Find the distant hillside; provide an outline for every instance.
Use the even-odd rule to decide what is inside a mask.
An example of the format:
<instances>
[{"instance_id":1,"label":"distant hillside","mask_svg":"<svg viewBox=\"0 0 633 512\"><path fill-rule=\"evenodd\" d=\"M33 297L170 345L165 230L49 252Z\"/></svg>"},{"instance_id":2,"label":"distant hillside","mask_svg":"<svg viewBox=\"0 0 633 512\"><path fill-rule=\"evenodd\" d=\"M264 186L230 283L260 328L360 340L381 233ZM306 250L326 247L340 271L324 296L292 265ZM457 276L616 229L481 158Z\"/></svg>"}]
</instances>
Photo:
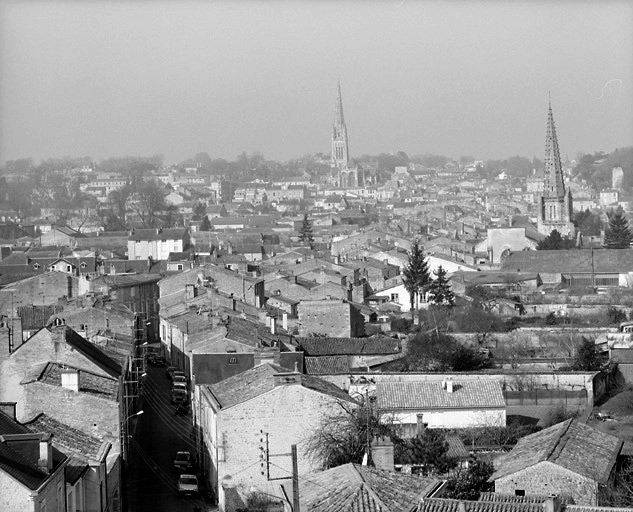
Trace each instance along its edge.
<instances>
[{"instance_id":1,"label":"distant hillside","mask_svg":"<svg viewBox=\"0 0 633 512\"><path fill-rule=\"evenodd\" d=\"M633 190L633 147L626 147L617 149L610 153L597 152L592 155L588 153L582 157L573 170L573 176L584 179L598 191L606 188L610 188L612 184L611 178L613 167L618 166L622 167L624 175L622 190L630 194Z\"/></svg>"}]
</instances>

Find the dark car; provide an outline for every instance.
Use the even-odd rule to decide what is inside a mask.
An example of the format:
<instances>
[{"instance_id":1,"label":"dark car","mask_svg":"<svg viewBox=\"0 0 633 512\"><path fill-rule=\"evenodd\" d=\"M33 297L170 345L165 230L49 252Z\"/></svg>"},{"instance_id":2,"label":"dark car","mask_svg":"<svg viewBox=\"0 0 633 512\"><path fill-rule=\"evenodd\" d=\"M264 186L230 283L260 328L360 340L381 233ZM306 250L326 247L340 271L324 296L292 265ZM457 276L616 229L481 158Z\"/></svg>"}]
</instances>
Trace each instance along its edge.
<instances>
[{"instance_id":1,"label":"dark car","mask_svg":"<svg viewBox=\"0 0 633 512\"><path fill-rule=\"evenodd\" d=\"M188 470L192 468L192 460L191 453L187 451L178 451L174 458L173 464L175 469L179 470L184 471Z\"/></svg>"},{"instance_id":2,"label":"dark car","mask_svg":"<svg viewBox=\"0 0 633 512\"><path fill-rule=\"evenodd\" d=\"M173 389L171 393L171 399L172 403L176 404L180 403L187 402L188 397L187 392L180 389Z\"/></svg>"},{"instance_id":3,"label":"dark car","mask_svg":"<svg viewBox=\"0 0 633 512\"><path fill-rule=\"evenodd\" d=\"M153 354L148 356L147 361L150 366L157 367L164 367L168 366L167 360L162 356Z\"/></svg>"},{"instance_id":4,"label":"dark car","mask_svg":"<svg viewBox=\"0 0 633 512\"><path fill-rule=\"evenodd\" d=\"M175 409L175 415L187 416L188 415L190 410L190 406L188 402L186 401L178 404L177 405Z\"/></svg>"}]
</instances>

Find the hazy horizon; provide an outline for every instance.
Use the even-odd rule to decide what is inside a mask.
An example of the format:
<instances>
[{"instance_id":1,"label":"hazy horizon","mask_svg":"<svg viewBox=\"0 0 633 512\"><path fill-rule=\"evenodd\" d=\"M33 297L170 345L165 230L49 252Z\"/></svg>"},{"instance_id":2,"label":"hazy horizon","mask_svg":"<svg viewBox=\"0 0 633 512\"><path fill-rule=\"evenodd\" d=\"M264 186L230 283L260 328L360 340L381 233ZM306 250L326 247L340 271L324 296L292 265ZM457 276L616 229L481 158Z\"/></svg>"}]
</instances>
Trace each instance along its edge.
<instances>
[{"instance_id":1,"label":"hazy horizon","mask_svg":"<svg viewBox=\"0 0 633 512\"><path fill-rule=\"evenodd\" d=\"M0 3L0 162L29 157L36 160L66 156L89 156L97 160L119 156L164 154L166 163L176 163L199 152L230 160L244 152L262 152L267 159L283 161L310 153L329 152L337 84L340 79L352 157L402 151L410 155L432 153L457 158L464 154L486 160L514 156L543 158L548 100L550 94L562 157L574 158L578 152L610 151L633 144L633 4L624 1L586 2L464 2L400 1L392 2L248 2L156 1L122 2L53 0L27 3L8 0Z\"/></svg>"}]
</instances>

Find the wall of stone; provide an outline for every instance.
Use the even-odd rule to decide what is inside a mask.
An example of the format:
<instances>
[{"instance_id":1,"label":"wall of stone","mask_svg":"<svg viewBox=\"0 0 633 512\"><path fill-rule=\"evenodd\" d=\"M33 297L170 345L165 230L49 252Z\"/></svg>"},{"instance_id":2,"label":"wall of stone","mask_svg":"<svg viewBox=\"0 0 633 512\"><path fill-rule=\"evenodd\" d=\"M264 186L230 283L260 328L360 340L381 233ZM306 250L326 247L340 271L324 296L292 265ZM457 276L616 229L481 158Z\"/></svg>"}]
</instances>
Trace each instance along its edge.
<instances>
[{"instance_id":1,"label":"wall of stone","mask_svg":"<svg viewBox=\"0 0 633 512\"><path fill-rule=\"evenodd\" d=\"M511 475L495 480L495 492L515 495L515 490L524 490L526 495L530 494L547 495L554 494L573 497L574 503L578 505L595 506L597 502L598 487L597 483L587 478L549 462L542 462Z\"/></svg>"}]
</instances>

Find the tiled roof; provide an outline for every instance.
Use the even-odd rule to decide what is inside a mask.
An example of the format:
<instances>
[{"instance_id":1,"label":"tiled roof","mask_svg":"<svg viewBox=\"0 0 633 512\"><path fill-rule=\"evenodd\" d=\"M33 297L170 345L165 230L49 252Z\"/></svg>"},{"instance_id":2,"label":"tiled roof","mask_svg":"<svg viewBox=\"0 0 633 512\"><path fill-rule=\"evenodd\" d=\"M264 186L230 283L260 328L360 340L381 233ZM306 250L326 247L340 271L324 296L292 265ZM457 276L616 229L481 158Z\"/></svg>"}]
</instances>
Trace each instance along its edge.
<instances>
[{"instance_id":1,"label":"tiled roof","mask_svg":"<svg viewBox=\"0 0 633 512\"><path fill-rule=\"evenodd\" d=\"M413 410L428 409L451 409L499 408L506 407L500 384L494 381L453 381L454 391L450 392L443 388L442 382L377 382L376 387L376 392L378 408L384 410L396 410L409 409Z\"/></svg>"},{"instance_id":2,"label":"tiled roof","mask_svg":"<svg viewBox=\"0 0 633 512\"><path fill-rule=\"evenodd\" d=\"M607 482L616 459L621 450L623 443L619 438L603 433L584 424L576 422L571 419L520 439L516 446L512 450L500 463L497 470L491 477L491 481L511 475L541 462L547 461L603 484Z\"/></svg>"},{"instance_id":3,"label":"tiled roof","mask_svg":"<svg viewBox=\"0 0 633 512\"><path fill-rule=\"evenodd\" d=\"M320 473L313 473L300 480L300 502L302 512L404 512L412 510L438 483L436 479L385 471L371 467L354 464L345 464Z\"/></svg>"},{"instance_id":4,"label":"tiled roof","mask_svg":"<svg viewBox=\"0 0 633 512\"><path fill-rule=\"evenodd\" d=\"M65 474L67 483L73 486L89 468L89 465L82 461L77 459L71 458L69 462L65 468Z\"/></svg>"},{"instance_id":5,"label":"tiled roof","mask_svg":"<svg viewBox=\"0 0 633 512\"><path fill-rule=\"evenodd\" d=\"M54 436L53 441L55 445L59 446L66 452L70 452L83 458L98 460L102 449L103 442L98 438L85 433L61 422L43 413L41 413L33 419L25 423L32 431L52 433Z\"/></svg>"},{"instance_id":6,"label":"tiled roof","mask_svg":"<svg viewBox=\"0 0 633 512\"><path fill-rule=\"evenodd\" d=\"M107 400L116 401L118 396L118 381L114 379L93 374L85 371L79 370L79 391L95 395ZM55 386L61 386L61 374L64 367L56 363L51 362L46 365L38 380L43 383Z\"/></svg>"},{"instance_id":7,"label":"tiled roof","mask_svg":"<svg viewBox=\"0 0 633 512\"><path fill-rule=\"evenodd\" d=\"M305 357L306 373L313 375L338 374L350 374L350 369L348 360L348 356L342 355L344 356L332 356L310 357Z\"/></svg>"},{"instance_id":8,"label":"tiled roof","mask_svg":"<svg viewBox=\"0 0 633 512\"><path fill-rule=\"evenodd\" d=\"M425 498L418 512L459 512L461 503L465 508L466 512L543 512L544 509L542 501L532 503L528 502L479 501L459 500L455 499L435 498Z\"/></svg>"},{"instance_id":9,"label":"tiled roof","mask_svg":"<svg viewBox=\"0 0 633 512\"><path fill-rule=\"evenodd\" d=\"M240 404L270 391L274 389L274 375L281 373L291 373L289 369L273 364L267 363L255 367L237 375L228 378L215 384L208 386L220 405L224 409ZM329 395L342 400L353 401L349 395L335 385L320 379L306 375L301 375L301 385L306 388Z\"/></svg>"},{"instance_id":10,"label":"tiled roof","mask_svg":"<svg viewBox=\"0 0 633 512\"><path fill-rule=\"evenodd\" d=\"M448 445L447 456L451 458L461 459L465 459L470 457L470 453L469 453L460 437L455 435L447 435L445 439Z\"/></svg>"},{"instance_id":11,"label":"tiled roof","mask_svg":"<svg viewBox=\"0 0 633 512\"><path fill-rule=\"evenodd\" d=\"M389 337L383 336L363 338L330 338L324 337L296 338L298 343L308 355L313 356L338 355L365 355L388 354L400 353L401 349L400 340Z\"/></svg>"},{"instance_id":12,"label":"tiled roof","mask_svg":"<svg viewBox=\"0 0 633 512\"><path fill-rule=\"evenodd\" d=\"M38 468L39 448L39 440L34 440L28 443L21 442L17 447L10 441L0 441L0 470L10 475L31 490L37 489L50 476ZM0 436L9 435L21 435L39 433L43 431L34 430L17 422L4 413L0 411ZM68 457L53 446L53 469L57 468Z\"/></svg>"},{"instance_id":13,"label":"tiled roof","mask_svg":"<svg viewBox=\"0 0 633 512\"><path fill-rule=\"evenodd\" d=\"M533 251L520 251L509 254L504 261L502 269L506 271L536 272L545 273L562 273L566 272L583 273L614 273L629 272L633 265L633 251L629 249L606 249L592 250L587 249L583 250L555 250Z\"/></svg>"},{"instance_id":14,"label":"tiled roof","mask_svg":"<svg viewBox=\"0 0 633 512\"><path fill-rule=\"evenodd\" d=\"M22 321L22 330L38 330L47 325L48 320L51 316L61 312L64 308L62 306L54 305L41 305L39 306L31 305L17 308L18 314Z\"/></svg>"}]
</instances>

